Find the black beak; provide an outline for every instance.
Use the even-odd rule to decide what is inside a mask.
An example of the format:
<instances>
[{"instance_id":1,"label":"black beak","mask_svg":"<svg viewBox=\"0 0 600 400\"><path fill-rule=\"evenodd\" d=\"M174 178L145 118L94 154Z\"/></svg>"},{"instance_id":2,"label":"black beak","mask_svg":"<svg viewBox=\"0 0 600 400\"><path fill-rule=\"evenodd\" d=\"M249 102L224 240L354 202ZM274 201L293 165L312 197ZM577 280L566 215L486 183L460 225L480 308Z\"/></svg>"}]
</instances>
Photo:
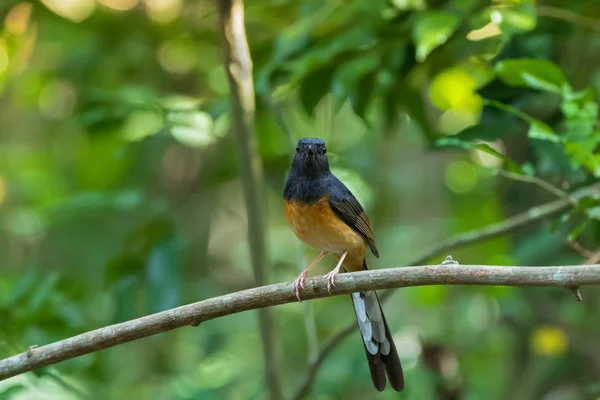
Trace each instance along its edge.
<instances>
[{"instance_id":1,"label":"black beak","mask_svg":"<svg viewBox=\"0 0 600 400\"><path fill-rule=\"evenodd\" d=\"M316 148L315 148L311 145L308 146L308 151L309 155L311 155L312 156L316 154Z\"/></svg>"}]
</instances>

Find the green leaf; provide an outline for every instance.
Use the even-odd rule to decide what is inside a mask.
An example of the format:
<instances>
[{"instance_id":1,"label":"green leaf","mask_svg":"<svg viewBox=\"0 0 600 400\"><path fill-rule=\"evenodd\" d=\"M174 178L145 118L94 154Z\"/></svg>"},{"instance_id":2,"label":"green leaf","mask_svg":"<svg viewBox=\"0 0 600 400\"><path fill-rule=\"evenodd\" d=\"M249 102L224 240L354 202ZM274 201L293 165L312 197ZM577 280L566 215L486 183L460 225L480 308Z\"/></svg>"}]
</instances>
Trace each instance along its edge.
<instances>
[{"instance_id":1,"label":"green leaf","mask_svg":"<svg viewBox=\"0 0 600 400\"><path fill-rule=\"evenodd\" d=\"M465 141L452 137L444 137L436 140L435 145L437 147L458 147L466 150L475 149L479 150L503 160L505 162L505 166L508 170L516 172L521 172L521 166L509 157L497 151L487 144L476 141Z\"/></svg>"},{"instance_id":2,"label":"green leaf","mask_svg":"<svg viewBox=\"0 0 600 400\"><path fill-rule=\"evenodd\" d=\"M423 62L432 51L447 41L458 27L460 22L459 16L441 11L426 11L418 15L412 30L412 37L417 47L416 56L417 61Z\"/></svg>"},{"instance_id":3,"label":"green leaf","mask_svg":"<svg viewBox=\"0 0 600 400\"><path fill-rule=\"evenodd\" d=\"M375 75L369 74L361 79L356 88L350 99L352 107L357 116L366 121L366 113L372 94L374 90L375 82Z\"/></svg>"},{"instance_id":4,"label":"green leaf","mask_svg":"<svg viewBox=\"0 0 600 400\"><path fill-rule=\"evenodd\" d=\"M330 90L334 73L334 69L330 66L326 66L311 73L303 80L300 89L300 100L303 107L306 112L311 115L319 102Z\"/></svg>"},{"instance_id":5,"label":"green leaf","mask_svg":"<svg viewBox=\"0 0 600 400\"><path fill-rule=\"evenodd\" d=\"M600 137L589 140L577 142L569 142L565 144L565 150L574 165L579 166L583 165L597 177L600 177L600 154L594 154L594 150L598 145Z\"/></svg>"},{"instance_id":6,"label":"green leaf","mask_svg":"<svg viewBox=\"0 0 600 400\"><path fill-rule=\"evenodd\" d=\"M394 100L398 103L400 108L408 114L413 121L417 123L422 132L429 141L431 142L438 138L439 134L435 127L431 124L431 119L425 107L426 102L424 101L422 93L419 90L407 83L401 83L395 87L388 110L395 115L396 110Z\"/></svg>"},{"instance_id":7,"label":"green leaf","mask_svg":"<svg viewBox=\"0 0 600 400\"><path fill-rule=\"evenodd\" d=\"M509 1L497 7L492 7L486 11L490 14L489 16L491 20L498 23L501 30L504 35L509 36L533 30L536 26L537 20L535 1L531 0L519 0L517 1Z\"/></svg>"},{"instance_id":8,"label":"green leaf","mask_svg":"<svg viewBox=\"0 0 600 400\"><path fill-rule=\"evenodd\" d=\"M589 88L574 93L570 88L566 88L563 95L563 101L561 105L562 114L566 117L566 130L565 137L570 141L578 141L587 140L595 134L600 136L600 132L596 132L595 129L598 117L598 107L593 90Z\"/></svg>"},{"instance_id":9,"label":"green leaf","mask_svg":"<svg viewBox=\"0 0 600 400\"><path fill-rule=\"evenodd\" d=\"M581 234L589 224L590 220L589 219L576 226L569 234L567 238L569 242L575 241Z\"/></svg>"},{"instance_id":10,"label":"green leaf","mask_svg":"<svg viewBox=\"0 0 600 400\"><path fill-rule=\"evenodd\" d=\"M51 273L46 275L42 281L37 285L33 294L29 297L27 306L25 308L28 313L32 314L42 309L46 302L49 302L54 292L59 279L58 273Z\"/></svg>"},{"instance_id":11,"label":"green leaf","mask_svg":"<svg viewBox=\"0 0 600 400\"><path fill-rule=\"evenodd\" d=\"M537 120L530 121L530 127L527 134L529 138L534 139L544 140L556 143L561 142L561 138L546 124L542 122Z\"/></svg>"},{"instance_id":12,"label":"green leaf","mask_svg":"<svg viewBox=\"0 0 600 400\"><path fill-rule=\"evenodd\" d=\"M590 218L599 219L600 219L600 206L595 206L597 207L590 208L587 210L587 214Z\"/></svg>"},{"instance_id":13,"label":"green leaf","mask_svg":"<svg viewBox=\"0 0 600 400\"><path fill-rule=\"evenodd\" d=\"M485 104L507 112L521 119L529 124L528 137L534 139L549 141L555 143L561 142L562 138L555 133L550 126L526 114L520 110L512 106L493 100L486 99L483 104Z\"/></svg>"},{"instance_id":14,"label":"green leaf","mask_svg":"<svg viewBox=\"0 0 600 400\"><path fill-rule=\"evenodd\" d=\"M105 284L110 286L118 282L127 277L139 275L144 269L144 262L140 255L131 253L127 253L116 256L110 259L105 270Z\"/></svg>"},{"instance_id":15,"label":"green leaf","mask_svg":"<svg viewBox=\"0 0 600 400\"><path fill-rule=\"evenodd\" d=\"M170 126L170 133L178 142L191 147L204 147L216 141L217 137L214 132L213 119L209 114L201 111L194 111L192 112L173 112L168 114L167 119Z\"/></svg>"},{"instance_id":16,"label":"green leaf","mask_svg":"<svg viewBox=\"0 0 600 400\"><path fill-rule=\"evenodd\" d=\"M10 399L20 397L22 397L18 395L26 391L26 386L21 383L17 383L10 385L10 384L5 386L0 392L0 398L9 400ZM26 395L22 396L26 398Z\"/></svg>"},{"instance_id":17,"label":"green leaf","mask_svg":"<svg viewBox=\"0 0 600 400\"><path fill-rule=\"evenodd\" d=\"M332 82L332 92L340 101L344 101L349 95L355 91L359 81L362 77L371 72L376 70L380 64L380 60L378 56L369 55L356 58L343 64L335 71Z\"/></svg>"},{"instance_id":18,"label":"green leaf","mask_svg":"<svg viewBox=\"0 0 600 400\"><path fill-rule=\"evenodd\" d=\"M131 113L125 122L122 132L122 139L129 141L139 141L147 137L155 134L159 132L163 125L163 119L158 110L139 110Z\"/></svg>"},{"instance_id":19,"label":"green leaf","mask_svg":"<svg viewBox=\"0 0 600 400\"><path fill-rule=\"evenodd\" d=\"M181 287L182 282L180 252L176 236L171 236L160 242L152 249L146 262L146 271L148 286L148 307L150 312L154 313L175 307L180 303Z\"/></svg>"},{"instance_id":20,"label":"green leaf","mask_svg":"<svg viewBox=\"0 0 600 400\"><path fill-rule=\"evenodd\" d=\"M564 87L568 85L565 76L559 67L547 60L521 58L523 59L510 59L501 61L496 64L494 69L498 77L505 83L510 86L517 87L525 87L553 92L557 93L561 93Z\"/></svg>"}]
</instances>

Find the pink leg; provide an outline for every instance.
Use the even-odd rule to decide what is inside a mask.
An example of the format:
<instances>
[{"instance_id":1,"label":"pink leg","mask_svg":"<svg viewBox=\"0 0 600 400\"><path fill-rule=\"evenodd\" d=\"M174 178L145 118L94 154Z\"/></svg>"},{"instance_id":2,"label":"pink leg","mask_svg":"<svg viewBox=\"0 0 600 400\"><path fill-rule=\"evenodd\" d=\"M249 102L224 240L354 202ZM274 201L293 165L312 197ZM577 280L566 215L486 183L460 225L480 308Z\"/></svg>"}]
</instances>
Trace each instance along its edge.
<instances>
[{"instance_id":1,"label":"pink leg","mask_svg":"<svg viewBox=\"0 0 600 400\"><path fill-rule=\"evenodd\" d=\"M328 253L326 252L321 252L313 262L302 272L294 282L292 287L293 291L300 302L302 301L300 297L300 288L304 288L304 281L308 276L309 271L316 266L321 259Z\"/></svg>"},{"instance_id":2,"label":"pink leg","mask_svg":"<svg viewBox=\"0 0 600 400\"><path fill-rule=\"evenodd\" d=\"M338 274L344 260L348 253L348 251L345 251L340 258L338 263L335 268L326 275L328 291L330 292L332 286L335 286L334 281L334 276Z\"/></svg>"}]
</instances>

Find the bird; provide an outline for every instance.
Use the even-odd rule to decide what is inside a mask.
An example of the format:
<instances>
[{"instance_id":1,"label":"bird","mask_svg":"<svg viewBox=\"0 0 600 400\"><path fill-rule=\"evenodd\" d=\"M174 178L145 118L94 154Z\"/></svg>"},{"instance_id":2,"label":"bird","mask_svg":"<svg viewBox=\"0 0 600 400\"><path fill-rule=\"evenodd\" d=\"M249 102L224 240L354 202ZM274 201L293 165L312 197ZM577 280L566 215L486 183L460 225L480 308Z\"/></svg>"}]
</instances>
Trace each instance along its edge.
<instances>
[{"instance_id":1,"label":"bird","mask_svg":"<svg viewBox=\"0 0 600 400\"><path fill-rule=\"evenodd\" d=\"M299 139L283 193L284 213L292 231L299 240L320 252L313 262L303 271L293 283L292 289L300 302L300 292L309 273L328 253L335 256L338 261L334 269L326 275L328 291L335 285L335 278L342 267L347 272L367 270L366 257L367 247L377 257L379 257L371 224L362 206L345 184L330 171L325 140L310 137ZM378 391L383 391L388 380L395 391L401 392L404 388L404 376L399 356L377 295L375 291L365 291L350 294L360 331L373 384Z\"/></svg>"}]
</instances>

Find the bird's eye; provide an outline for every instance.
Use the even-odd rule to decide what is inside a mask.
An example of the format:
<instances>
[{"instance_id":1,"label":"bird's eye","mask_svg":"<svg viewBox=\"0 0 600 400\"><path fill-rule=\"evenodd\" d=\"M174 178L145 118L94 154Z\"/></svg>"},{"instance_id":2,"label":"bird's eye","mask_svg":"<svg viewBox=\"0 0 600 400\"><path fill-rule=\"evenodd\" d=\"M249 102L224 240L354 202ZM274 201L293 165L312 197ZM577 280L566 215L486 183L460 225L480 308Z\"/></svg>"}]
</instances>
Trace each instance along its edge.
<instances>
[{"instance_id":1,"label":"bird's eye","mask_svg":"<svg viewBox=\"0 0 600 400\"><path fill-rule=\"evenodd\" d=\"M324 156L327 152L328 151L324 148L323 147L322 153Z\"/></svg>"},{"instance_id":2,"label":"bird's eye","mask_svg":"<svg viewBox=\"0 0 600 400\"><path fill-rule=\"evenodd\" d=\"M299 152L299 147L296 147L296 152Z\"/></svg>"}]
</instances>

